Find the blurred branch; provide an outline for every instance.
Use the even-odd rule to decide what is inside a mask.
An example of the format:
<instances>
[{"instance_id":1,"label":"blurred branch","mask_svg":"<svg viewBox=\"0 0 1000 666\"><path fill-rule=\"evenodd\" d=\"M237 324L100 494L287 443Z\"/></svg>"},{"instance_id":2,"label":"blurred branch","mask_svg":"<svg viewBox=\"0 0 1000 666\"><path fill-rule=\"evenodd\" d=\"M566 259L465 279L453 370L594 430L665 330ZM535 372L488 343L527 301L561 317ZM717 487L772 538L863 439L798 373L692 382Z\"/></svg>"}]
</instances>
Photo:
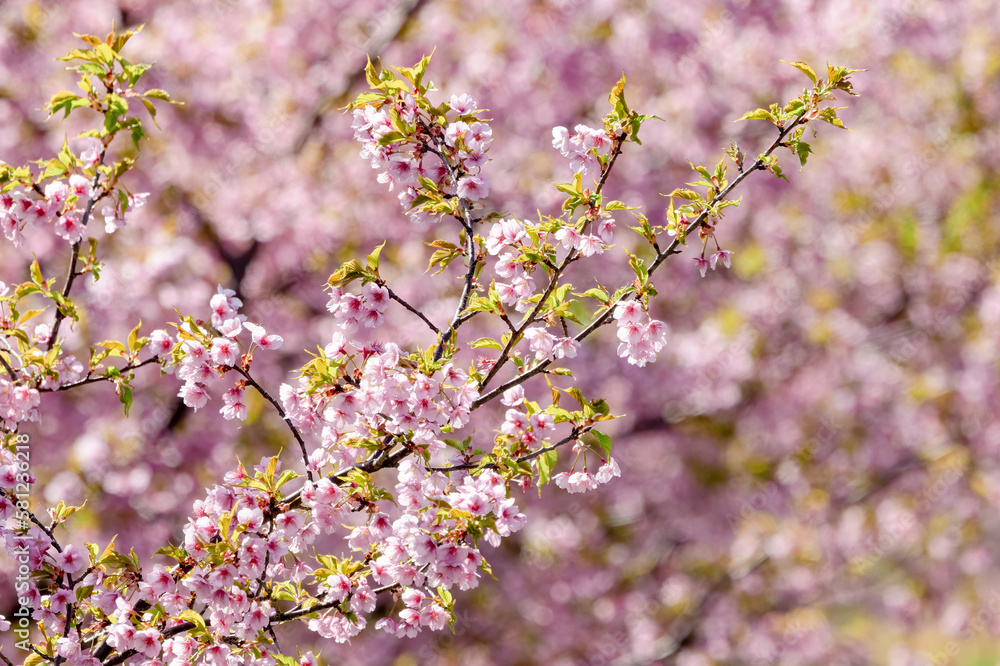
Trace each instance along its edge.
<instances>
[{"instance_id":1,"label":"blurred branch","mask_svg":"<svg viewBox=\"0 0 1000 666\"><path fill-rule=\"evenodd\" d=\"M747 567L740 570L736 576L733 572L727 572L714 581L692 612L678 619L683 620L680 629L665 638L666 642L663 651L658 655L658 659L665 659L674 655L694 641L698 628L717 598L729 589L735 581L748 575L772 559L769 554L762 554ZM908 473L916 469L926 469L926 463L918 458L913 457L876 478L870 487L864 492L853 496L842 503L836 510L842 513L846 509L861 503L889 487ZM797 603L795 607L807 607L810 603ZM787 613L792 608L782 609Z\"/></svg>"},{"instance_id":2,"label":"blurred branch","mask_svg":"<svg viewBox=\"0 0 1000 666\"><path fill-rule=\"evenodd\" d=\"M349 75L343 78L335 88L324 92L319 102L309 116L309 119L294 144L293 154L300 153L312 134L318 129L325 114L336 107L337 103L364 77L364 66L356 69ZM397 6L396 20L389 22L367 40L365 46L369 58L376 58L393 42L422 7L426 4L427 0L406 0Z\"/></svg>"}]
</instances>

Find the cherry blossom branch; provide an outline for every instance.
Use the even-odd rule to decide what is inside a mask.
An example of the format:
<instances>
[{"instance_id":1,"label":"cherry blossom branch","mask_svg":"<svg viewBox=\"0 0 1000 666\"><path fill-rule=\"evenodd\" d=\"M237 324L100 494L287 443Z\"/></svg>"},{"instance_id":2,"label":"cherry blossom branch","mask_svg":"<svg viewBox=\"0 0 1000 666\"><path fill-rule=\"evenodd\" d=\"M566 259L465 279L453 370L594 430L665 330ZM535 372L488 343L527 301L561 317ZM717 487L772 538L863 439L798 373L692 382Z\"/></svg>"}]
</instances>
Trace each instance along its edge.
<instances>
[{"instance_id":1,"label":"cherry blossom branch","mask_svg":"<svg viewBox=\"0 0 1000 666\"><path fill-rule=\"evenodd\" d=\"M279 612L275 614L276 623L281 623L299 618L312 613L335 608L342 611L342 606L350 597L342 601L335 601L325 602L315 605L303 608L294 609L286 612ZM372 590L372 594L379 594L399 588L401 584L397 582L388 584Z\"/></svg>"},{"instance_id":2,"label":"cherry blossom branch","mask_svg":"<svg viewBox=\"0 0 1000 666\"><path fill-rule=\"evenodd\" d=\"M459 205L460 221L466 233L466 254L469 259L469 266L464 279L463 288L458 305L447 330L442 334L433 356L435 361L439 360L443 354L445 346L459 326L471 317L463 315L471 297L475 282L475 275L479 262L473 232L473 221L470 215L470 205L467 199L459 196ZM458 183L457 167L450 162L443 152L424 142L425 147L441 159L450 177L454 183ZM430 128L425 128L430 135Z\"/></svg>"},{"instance_id":3,"label":"cherry blossom branch","mask_svg":"<svg viewBox=\"0 0 1000 666\"><path fill-rule=\"evenodd\" d=\"M88 193L88 200L80 223L84 229L87 227L94 205L108 193L102 191L95 199L92 193L98 186L101 174L98 167L103 165L107 150L107 145L103 145L102 149L95 167L95 174L90 187L91 193ZM62 291L62 296L64 300L68 299L70 291L77 276L76 266L79 258L79 254L82 241L78 241L73 244L72 254L64 287ZM59 329L66 315L62 308L57 307L49 340L46 349L51 350L57 341Z\"/></svg>"},{"instance_id":4,"label":"cherry blossom branch","mask_svg":"<svg viewBox=\"0 0 1000 666\"><path fill-rule=\"evenodd\" d=\"M725 200L732 190L736 187L752 173L759 170L766 170L765 161L777 148L781 147L787 135L796 128L806 123L804 113L780 131L777 137L764 153L759 156L751 166L743 171L711 200L694 221L689 224L685 230L683 237L685 238L692 232L703 226L707 221L713 206ZM682 237L677 235L664 251L660 252L648 268L649 274L653 273L666 258L672 254L679 254L678 246L682 243ZM625 298L624 296L614 302L608 312L619 302ZM602 316L607 317L607 312Z\"/></svg>"},{"instance_id":5,"label":"cherry blossom branch","mask_svg":"<svg viewBox=\"0 0 1000 666\"><path fill-rule=\"evenodd\" d=\"M479 384L478 390L482 391L508 361L510 353L519 341L519 336L533 323L537 320L537 316L558 284L558 280L569 265L576 260L578 253L576 249L571 249L558 267L553 268L553 273L547 286L536 305L513 332L510 338L498 356L496 361L486 376ZM609 160L605 166L598 184L595 190L595 195L600 195L615 163L622 152L622 146L627 134L624 133L615 137L613 150Z\"/></svg>"},{"instance_id":6,"label":"cherry blossom branch","mask_svg":"<svg viewBox=\"0 0 1000 666\"><path fill-rule=\"evenodd\" d=\"M113 377L103 376L98 376L94 377L89 375L85 379L72 383L59 386L55 388L38 388L39 393L64 391L74 389L84 385L109 381L113 381ZM116 368L118 372L123 374L148 365L161 362L163 360L158 356L154 356L143 361L136 363L131 363L121 368Z\"/></svg>"},{"instance_id":7,"label":"cherry blossom branch","mask_svg":"<svg viewBox=\"0 0 1000 666\"><path fill-rule=\"evenodd\" d=\"M307 477L311 482L313 479L312 472L310 466L309 457L304 440L296 427L291 421L287 414L279 402L272 397L247 371L240 367L236 366L232 368L246 379L248 384L255 388L262 397L273 405L282 419L287 425L298 444L301 451Z\"/></svg>"},{"instance_id":8,"label":"cherry blossom branch","mask_svg":"<svg viewBox=\"0 0 1000 666\"><path fill-rule=\"evenodd\" d=\"M594 426L586 426L582 428L574 427L570 435L555 443L538 449L514 459L516 463L526 462L538 457L546 453L557 449L569 443L578 441L582 435L588 433ZM461 464L441 467L428 467L430 471L450 472L452 471L474 469L499 469L498 465L494 463L489 463L482 465L470 462Z\"/></svg>"},{"instance_id":9,"label":"cherry blossom branch","mask_svg":"<svg viewBox=\"0 0 1000 666\"><path fill-rule=\"evenodd\" d=\"M727 198L730 193L752 173L759 170L765 170L765 159L781 146L786 136L797 127L805 123L804 116L800 116L780 131L777 137L769 147L750 167L746 169L713 198L697 217L685 229L683 234L684 238L705 224L713 207ZM510 388L520 385L541 372L555 361L546 358L529 369L479 397L473 404L473 409L492 400ZM578 342L584 340L602 326L609 322L616 306L627 299L631 295L626 292L610 303L590 324L573 338ZM651 276L669 255L680 254L679 247L682 236L678 235L663 251L659 252L648 268L648 272Z\"/></svg>"},{"instance_id":10,"label":"cherry blossom branch","mask_svg":"<svg viewBox=\"0 0 1000 666\"><path fill-rule=\"evenodd\" d=\"M24 508L23 510L32 522L48 536L53 546L57 552L62 552L62 548L58 542L57 538L54 536L53 529L45 526L32 511Z\"/></svg>"},{"instance_id":11,"label":"cherry blossom branch","mask_svg":"<svg viewBox=\"0 0 1000 666\"><path fill-rule=\"evenodd\" d=\"M472 293L478 261L476 254L475 245L470 223L470 230L467 234L467 251L470 257L468 270L464 279L463 289L458 306L447 331L442 334L441 339L433 355L435 361L439 360L443 354L445 346L460 325L470 318L462 316L467 307ZM466 218L469 213L465 212Z\"/></svg>"},{"instance_id":12,"label":"cherry blossom branch","mask_svg":"<svg viewBox=\"0 0 1000 666\"><path fill-rule=\"evenodd\" d=\"M392 436L387 436L383 447L376 451L363 461L339 471L328 475L326 478L338 485L342 485L348 481L348 477L352 471L361 471L370 474L386 468L396 468L401 461L414 452L406 447L401 448L390 454ZM301 502L301 489L287 496L281 501L288 504L290 508L296 508Z\"/></svg>"}]
</instances>

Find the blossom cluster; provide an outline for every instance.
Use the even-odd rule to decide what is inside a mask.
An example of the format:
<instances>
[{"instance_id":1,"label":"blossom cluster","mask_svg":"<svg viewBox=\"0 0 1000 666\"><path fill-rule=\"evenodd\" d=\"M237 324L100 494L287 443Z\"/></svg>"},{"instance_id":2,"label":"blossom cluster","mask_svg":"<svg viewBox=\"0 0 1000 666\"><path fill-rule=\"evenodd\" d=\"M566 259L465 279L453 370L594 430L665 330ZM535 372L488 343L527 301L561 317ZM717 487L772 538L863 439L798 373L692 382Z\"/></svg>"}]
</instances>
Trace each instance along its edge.
<instances>
[{"instance_id":1,"label":"blossom cluster","mask_svg":"<svg viewBox=\"0 0 1000 666\"><path fill-rule=\"evenodd\" d=\"M616 306L613 316L617 324L617 336L620 341L617 354L622 358L627 358L629 363L641 367L656 361L656 355L665 345L669 329L664 322L652 319L637 300L628 300Z\"/></svg>"},{"instance_id":2,"label":"blossom cluster","mask_svg":"<svg viewBox=\"0 0 1000 666\"><path fill-rule=\"evenodd\" d=\"M552 129L553 140L552 145L565 157L570 159L571 168L585 179L593 179L600 175L601 169L601 162L599 156L608 156L612 148L612 141L603 129L595 129L579 123L574 128L575 134L571 135L566 127L558 126Z\"/></svg>"},{"instance_id":3,"label":"blossom cluster","mask_svg":"<svg viewBox=\"0 0 1000 666\"><path fill-rule=\"evenodd\" d=\"M5 430L14 431L18 424L25 421L39 421L38 408L40 404L40 395L38 390L32 386L26 384L13 382L3 375L0 379L0 422Z\"/></svg>"},{"instance_id":4,"label":"blossom cluster","mask_svg":"<svg viewBox=\"0 0 1000 666\"><path fill-rule=\"evenodd\" d=\"M310 392L308 379L304 376L298 389L286 384L281 386L280 397L286 413L296 427L307 433L320 432L324 447L313 453L313 463L317 469L331 461L346 467L355 463L354 450L343 447L343 441L356 437L406 436L409 444L430 453L444 449L441 428L459 429L468 423L473 402L479 397L475 381L456 365L448 364L429 375L410 367L411 363L404 358L399 347L393 343L363 345L359 342L349 341L338 331L325 349L326 356L344 373L336 389ZM345 371L351 364L357 369L349 375Z\"/></svg>"},{"instance_id":5,"label":"blossom cluster","mask_svg":"<svg viewBox=\"0 0 1000 666\"><path fill-rule=\"evenodd\" d=\"M342 288L333 288L326 307L337 318L339 327L346 335L356 332L361 324L368 328L376 328L383 322L385 310L389 302L389 291L384 287L371 282L363 286L361 296L345 292Z\"/></svg>"},{"instance_id":6,"label":"blossom cluster","mask_svg":"<svg viewBox=\"0 0 1000 666\"><path fill-rule=\"evenodd\" d=\"M247 369L257 348L278 350L284 341L278 334L269 334L263 326L247 321L247 316L237 312L243 303L233 291L220 286L210 300L212 330L209 336L199 326L198 335L189 321L179 327L183 331L179 357L175 372L184 383L178 393L186 405L196 410L206 406L211 397L207 387L211 380L222 377L231 369ZM223 393L223 405L219 412L228 420L246 420L245 380L239 380ZM175 341L164 330L157 330L150 335L150 346L156 356L166 356L175 346ZM238 338L245 330L251 334L251 342L245 353Z\"/></svg>"},{"instance_id":7,"label":"blossom cluster","mask_svg":"<svg viewBox=\"0 0 1000 666\"><path fill-rule=\"evenodd\" d=\"M589 472L586 467L579 471L561 472L555 475L552 479L556 486L563 489L572 494L581 493L596 489L599 485L607 483L613 478L620 477L621 473L620 468L615 459L609 456L601 465L596 474Z\"/></svg>"},{"instance_id":8,"label":"blossom cluster","mask_svg":"<svg viewBox=\"0 0 1000 666\"><path fill-rule=\"evenodd\" d=\"M695 257L694 260L700 273L701 277L705 277L709 268L715 270L720 260L726 268L731 268L731 257L734 251L721 249L708 258L704 257L704 251L699 257Z\"/></svg>"},{"instance_id":9,"label":"blossom cluster","mask_svg":"<svg viewBox=\"0 0 1000 666\"><path fill-rule=\"evenodd\" d=\"M27 226L38 227L51 224L54 233L70 243L77 243L87 238L88 215L97 202L109 195L108 185L97 178L73 174L47 183L43 189L37 186L35 191L16 188L0 194L0 231L16 247L22 246L24 241L23 232ZM148 197L148 193L126 195L125 205L108 203L100 207L100 211L105 223L105 232L111 234L126 224L125 212L142 206ZM78 159L84 168L94 168L99 158L99 153L95 148L84 150Z\"/></svg>"},{"instance_id":10,"label":"blossom cluster","mask_svg":"<svg viewBox=\"0 0 1000 666\"><path fill-rule=\"evenodd\" d=\"M477 102L467 94L452 95L448 107L458 115L443 127L422 111L412 94L402 93L396 98L393 110L400 120L395 125L389 108L369 104L353 109L354 138L362 144L361 157L370 160L372 168L379 170L378 181L389 185L390 191L399 188L398 198L403 206L409 208L412 220L420 224L434 221L436 212L414 204L425 188L420 179L428 179L439 192L474 202L489 196L490 180L480 172L488 160L487 153L492 143L492 128L476 116L479 112Z\"/></svg>"},{"instance_id":11,"label":"blossom cluster","mask_svg":"<svg viewBox=\"0 0 1000 666\"><path fill-rule=\"evenodd\" d=\"M494 283L502 303L520 312L527 312L534 304L530 299L535 292L536 285L524 261L519 259L525 246L534 246L526 228L527 223L513 218L505 218L493 223L484 242L486 251L497 258L494 270L496 275L508 281ZM580 256L587 257L603 253L607 243L611 243L615 226L612 218L605 216L600 218L598 226L599 236L581 233L572 225L561 226L552 234L556 242L571 252L578 251ZM536 226L536 232L541 230ZM539 238L549 238L545 235Z\"/></svg>"}]
</instances>

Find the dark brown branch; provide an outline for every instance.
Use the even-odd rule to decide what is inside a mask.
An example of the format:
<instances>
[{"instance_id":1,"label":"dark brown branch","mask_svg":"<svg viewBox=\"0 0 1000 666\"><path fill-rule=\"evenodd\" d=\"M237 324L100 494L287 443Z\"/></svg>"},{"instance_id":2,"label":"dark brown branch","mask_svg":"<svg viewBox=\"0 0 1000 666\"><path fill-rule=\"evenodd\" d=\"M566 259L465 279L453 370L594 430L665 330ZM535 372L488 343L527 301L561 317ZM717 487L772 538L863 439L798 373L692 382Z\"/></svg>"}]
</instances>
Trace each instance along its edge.
<instances>
[{"instance_id":1,"label":"dark brown branch","mask_svg":"<svg viewBox=\"0 0 1000 666\"><path fill-rule=\"evenodd\" d=\"M309 120L294 144L293 153L300 153L312 134L318 129L325 114L336 107L339 100L359 82L365 76L364 67L354 69L350 75L343 79L335 90L325 92L312 113ZM391 44L422 7L426 4L426 0L407 0L398 7L399 17L397 21L389 24L384 30L373 35L367 41L367 53L370 58L374 59Z\"/></svg>"},{"instance_id":2,"label":"dark brown branch","mask_svg":"<svg viewBox=\"0 0 1000 666\"><path fill-rule=\"evenodd\" d=\"M383 285L386 289L389 295L390 299L397 301L399 303L405 308L418 317L428 325L434 333L439 333L439 329L420 311L415 308L399 296L386 285Z\"/></svg>"},{"instance_id":3,"label":"dark brown branch","mask_svg":"<svg viewBox=\"0 0 1000 666\"><path fill-rule=\"evenodd\" d=\"M310 468L309 457L304 440L296 427L279 402L272 397L247 371L239 367L233 368L246 379L248 384L254 387L262 397L273 405L282 419L288 426L294 438L299 445L302 455L307 478L312 482L313 478Z\"/></svg>"}]
</instances>

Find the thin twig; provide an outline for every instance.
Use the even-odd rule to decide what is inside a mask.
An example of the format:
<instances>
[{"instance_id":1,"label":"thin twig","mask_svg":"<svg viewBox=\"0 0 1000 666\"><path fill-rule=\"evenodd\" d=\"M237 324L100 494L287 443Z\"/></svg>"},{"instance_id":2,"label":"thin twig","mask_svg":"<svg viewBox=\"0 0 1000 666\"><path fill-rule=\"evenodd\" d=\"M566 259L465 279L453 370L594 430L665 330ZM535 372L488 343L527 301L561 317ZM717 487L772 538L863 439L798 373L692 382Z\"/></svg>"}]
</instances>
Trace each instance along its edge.
<instances>
[{"instance_id":1,"label":"thin twig","mask_svg":"<svg viewBox=\"0 0 1000 666\"><path fill-rule=\"evenodd\" d=\"M74 383L62 385L55 388L38 388L39 393L64 391L76 388L85 385L107 381L113 381L111 377L104 376L89 377ZM130 364L117 369L121 374L155 363L159 363L162 359L158 356L154 356L141 362L134 364Z\"/></svg>"},{"instance_id":2,"label":"thin twig","mask_svg":"<svg viewBox=\"0 0 1000 666\"><path fill-rule=\"evenodd\" d=\"M2 354L0 354L0 365L2 365L11 378L12 380L16 380L16 376L14 371Z\"/></svg>"},{"instance_id":3,"label":"thin twig","mask_svg":"<svg viewBox=\"0 0 1000 666\"><path fill-rule=\"evenodd\" d=\"M578 441L582 435L590 431L592 426L581 428L574 428L570 435L555 443L541 448L514 459L516 463L526 462L538 457L546 453L557 449L571 442ZM497 469L498 465L494 463L488 463L484 465L477 463L465 463L461 464L442 467L429 467L428 471L438 471L447 473L452 471L474 469Z\"/></svg>"},{"instance_id":4,"label":"thin twig","mask_svg":"<svg viewBox=\"0 0 1000 666\"><path fill-rule=\"evenodd\" d=\"M294 438L298 443L302 454L307 478L311 481L313 480L308 453L306 447L304 440L296 427L279 402L272 397L247 371L239 367L233 368L246 379L248 383L256 389L258 393L274 406L282 419L288 426Z\"/></svg>"},{"instance_id":5,"label":"thin twig","mask_svg":"<svg viewBox=\"0 0 1000 666\"><path fill-rule=\"evenodd\" d=\"M384 285L389 295L390 299L394 300L401 304L405 308L417 316L427 324L434 333L439 333L439 329L422 313L396 294L388 285Z\"/></svg>"}]
</instances>

